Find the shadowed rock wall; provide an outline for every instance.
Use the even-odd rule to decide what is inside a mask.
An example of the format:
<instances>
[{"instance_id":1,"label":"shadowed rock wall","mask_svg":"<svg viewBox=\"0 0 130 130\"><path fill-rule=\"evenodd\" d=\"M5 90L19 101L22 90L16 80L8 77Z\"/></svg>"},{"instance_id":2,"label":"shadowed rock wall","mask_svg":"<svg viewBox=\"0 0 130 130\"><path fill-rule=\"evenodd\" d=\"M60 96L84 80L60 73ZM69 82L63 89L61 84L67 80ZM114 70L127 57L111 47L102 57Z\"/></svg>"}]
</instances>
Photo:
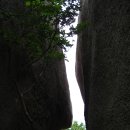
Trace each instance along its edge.
<instances>
[{"instance_id":1,"label":"shadowed rock wall","mask_svg":"<svg viewBox=\"0 0 130 130\"><path fill-rule=\"evenodd\" d=\"M87 28L83 30L83 32L79 35L77 49L76 73L85 105L85 117L86 123L88 130L129 130L130 128L129 122L130 118L130 87L130 82L129 78L130 72L130 62L129 64L130 58L130 4L129 0L84 0L81 13L80 12L79 21L83 22L87 22Z\"/></svg>"},{"instance_id":2,"label":"shadowed rock wall","mask_svg":"<svg viewBox=\"0 0 130 130\"><path fill-rule=\"evenodd\" d=\"M11 44L6 40L0 37L0 130L60 130L64 128L67 128L71 126L72 118L71 106L69 90L68 82L67 81L64 60L54 60L50 59L46 60L40 60L31 65L25 49L22 45L17 47L17 44L11 43ZM20 3L15 1L9 0L11 1L1 0L1 9L9 10L14 11L22 11L22 2ZM20 29L13 21L5 19L6 20L2 19L2 23L1 26L4 27L14 29L20 34Z\"/></svg>"},{"instance_id":3,"label":"shadowed rock wall","mask_svg":"<svg viewBox=\"0 0 130 130\"><path fill-rule=\"evenodd\" d=\"M44 63L43 61L39 61L33 64L33 66L29 64L27 56L25 50L20 48L11 48L1 42L0 47L0 105L1 103L0 110L0 129L3 130L41 130L41 129L48 130L59 130L62 128L66 128L71 126L72 119L71 106L70 97L66 75L64 60L59 61L57 60L49 60Z\"/></svg>"}]
</instances>

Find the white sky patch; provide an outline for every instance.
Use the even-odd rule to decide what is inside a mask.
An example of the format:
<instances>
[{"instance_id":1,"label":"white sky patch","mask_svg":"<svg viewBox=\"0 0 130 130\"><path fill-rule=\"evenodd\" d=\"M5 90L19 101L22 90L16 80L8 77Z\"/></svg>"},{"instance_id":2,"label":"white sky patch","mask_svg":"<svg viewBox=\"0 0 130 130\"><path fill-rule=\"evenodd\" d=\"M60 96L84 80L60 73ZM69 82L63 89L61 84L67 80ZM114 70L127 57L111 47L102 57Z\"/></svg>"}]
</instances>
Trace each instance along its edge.
<instances>
[{"instance_id":1,"label":"white sky patch","mask_svg":"<svg viewBox=\"0 0 130 130\"><path fill-rule=\"evenodd\" d=\"M70 93L72 105L73 115L73 121L78 121L80 124L81 122L85 124L84 115L84 106L80 91L77 82L75 75L75 64L76 54L76 50L77 36L73 36L75 37L69 38L68 39L73 46L69 49L69 51L65 53L69 62L65 61L66 66L67 76L69 84ZM75 25L77 24L77 20L76 19ZM67 31L67 28L66 29ZM73 41L74 40L76 41Z\"/></svg>"}]
</instances>

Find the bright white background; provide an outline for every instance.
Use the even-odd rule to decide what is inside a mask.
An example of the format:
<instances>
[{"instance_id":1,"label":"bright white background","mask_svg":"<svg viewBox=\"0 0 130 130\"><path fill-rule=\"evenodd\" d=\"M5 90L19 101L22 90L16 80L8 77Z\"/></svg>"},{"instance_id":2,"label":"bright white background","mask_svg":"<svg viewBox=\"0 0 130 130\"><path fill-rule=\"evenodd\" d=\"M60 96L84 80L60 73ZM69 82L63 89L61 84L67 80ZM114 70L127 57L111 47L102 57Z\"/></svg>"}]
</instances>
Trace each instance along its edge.
<instances>
[{"instance_id":1,"label":"bright white background","mask_svg":"<svg viewBox=\"0 0 130 130\"><path fill-rule=\"evenodd\" d=\"M66 66L67 76L69 84L70 89L70 93L72 105L73 115L73 121L78 121L78 123L82 123L81 122L85 124L84 119L84 106L83 101L81 97L80 91L76 80L75 73L75 60L76 54L75 56L76 50L76 44L77 38L75 35L73 38L69 38L70 43L74 44L73 45L66 54L67 58L69 61L68 63L67 61L65 62ZM72 41L75 40L74 42Z\"/></svg>"}]
</instances>

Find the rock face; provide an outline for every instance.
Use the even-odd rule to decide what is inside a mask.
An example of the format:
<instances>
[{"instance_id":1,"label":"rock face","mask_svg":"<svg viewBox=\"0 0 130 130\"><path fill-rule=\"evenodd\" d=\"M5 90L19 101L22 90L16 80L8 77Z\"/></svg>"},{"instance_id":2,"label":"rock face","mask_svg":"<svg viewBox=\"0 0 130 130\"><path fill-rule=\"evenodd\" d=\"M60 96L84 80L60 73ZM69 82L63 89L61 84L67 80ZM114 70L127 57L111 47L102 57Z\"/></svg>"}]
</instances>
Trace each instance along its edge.
<instances>
[{"instance_id":1,"label":"rock face","mask_svg":"<svg viewBox=\"0 0 130 130\"><path fill-rule=\"evenodd\" d=\"M31 66L29 63L24 51L17 48L14 49L10 48L4 44L0 44L0 104L1 102L0 109L0 129L3 130L39 130L43 129L46 130L59 130L63 128L67 128L71 126L72 117L71 108L70 97L68 87L68 83L66 77L65 66L64 61L46 61L44 64L41 60L37 62Z\"/></svg>"},{"instance_id":2,"label":"rock face","mask_svg":"<svg viewBox=\"0 0 130 130\"><path fill-rule=\"evenodd\" d=\"M34 63L35 64L30 64L29 59L26 53L26 51L22 46L18 46L14 44L12 45L8 44L5 40L0 37L0 130L60 130L64 128L67 128L71 126L72 118L71 106L69 90L66 74L64 60L40 60ZM8 9L16 11L21 5L21 3L19 7L18 0L15 4L15 1L10 1L2 0L1 7L6 7L3 9ZM7 27L15 28L19 32L17 25L11 24L9 20L2 22L2 26Z\"/></svg>"},{"instance_id":3,"label":"rock face","mask_svg":"<svg viewBox=\"0 0 130 130\"><path fill-rule=\"evenodd\" d=\"M79 84L84 101L85 105L85 118L86 122L87 130L129 130L130 128L129 122L130 118L130 87L130 82L129 78L130 72L130 28L130 4L129 0L116 0L112 1L108 0L85 0L81 2L83 5L79 20L82 22L87 22L87 28L83 30L83 32L79 35L77 49L76 73Z\"/></svg>"}]
</instances>

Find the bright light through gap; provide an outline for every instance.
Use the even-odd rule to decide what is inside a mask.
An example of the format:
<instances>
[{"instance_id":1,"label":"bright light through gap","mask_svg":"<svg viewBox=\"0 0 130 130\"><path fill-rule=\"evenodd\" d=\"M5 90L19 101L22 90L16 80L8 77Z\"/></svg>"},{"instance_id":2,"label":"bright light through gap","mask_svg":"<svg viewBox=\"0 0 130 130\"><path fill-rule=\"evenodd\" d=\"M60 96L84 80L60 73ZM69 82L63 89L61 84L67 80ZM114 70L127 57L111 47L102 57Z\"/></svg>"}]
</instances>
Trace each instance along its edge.
<instances>
[{"instance_id":1,"label":"bright light through gap","mask_svg":"<svg viewBox=\"0 0 130 130\"><path fill-rule=\"evenodd\" d=\"M77 121L78 123L82 123L81 122L85 124L84 117L84 106L83 102L79 88L79 87L76 80L75 73L75 66L76 50L77 36L73 36L71 39L71 37L67 39L69 40L72 45L73 43L73 45L66 54L67 58L69 62L65 61L66 66L67 76L69 84L70 93L72 105L73 115L73 121ZM75 26L77 23L77 18L76 21L74 24Z\"/></svg>"}]
</instances>

